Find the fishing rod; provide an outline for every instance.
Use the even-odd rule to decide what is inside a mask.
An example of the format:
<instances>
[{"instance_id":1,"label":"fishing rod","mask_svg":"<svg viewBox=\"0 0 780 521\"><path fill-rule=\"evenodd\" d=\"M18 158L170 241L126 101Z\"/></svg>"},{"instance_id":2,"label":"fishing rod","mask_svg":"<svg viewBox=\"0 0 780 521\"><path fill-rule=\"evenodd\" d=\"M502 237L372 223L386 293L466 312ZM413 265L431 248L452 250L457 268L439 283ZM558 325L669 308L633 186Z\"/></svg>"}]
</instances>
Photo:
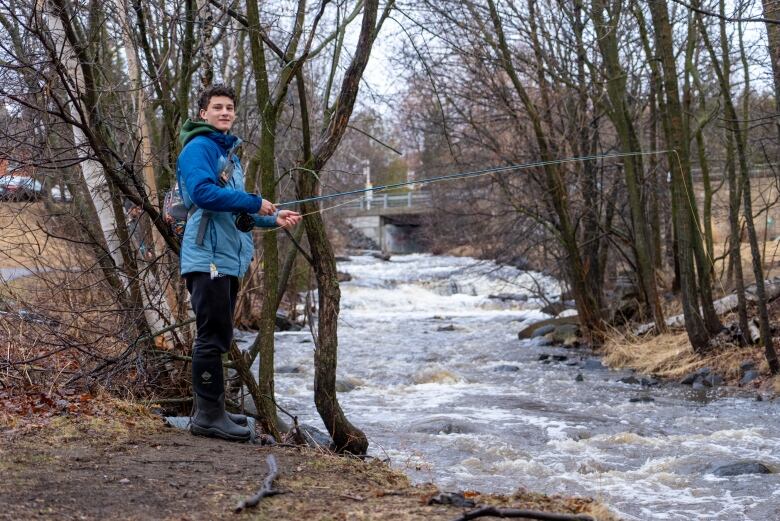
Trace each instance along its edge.
<instances>
[{"instance_id":1,"label":"fishing rod","mask_svg":"<svg viewBox=\"0 0 780 521\"><path fill-rule=\"evenodd\" d=\"M333 198L370 192L377 192L415 184L426 184L449 180L462 179L497 173L565 163L594 160L670 153L669 149L659 151L616 153L575 157L537 162L509 165L473 171L450 174L418 180L394 183L380 186L353 190L318 196L303 199L277 203L275 207L284 207L298 204L321 201Z\"/></svg>"}]
</instances>

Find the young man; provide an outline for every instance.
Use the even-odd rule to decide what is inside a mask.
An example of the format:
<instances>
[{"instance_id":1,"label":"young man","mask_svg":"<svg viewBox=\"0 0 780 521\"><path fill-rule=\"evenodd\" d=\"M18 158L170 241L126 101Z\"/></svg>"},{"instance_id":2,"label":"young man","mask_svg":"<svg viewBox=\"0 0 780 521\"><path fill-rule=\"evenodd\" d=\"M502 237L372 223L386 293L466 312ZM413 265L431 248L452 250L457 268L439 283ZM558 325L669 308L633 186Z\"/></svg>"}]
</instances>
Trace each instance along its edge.
<instances>
[{"instance_id":1,"label":"young man","mask_svg":"<svg viewBox=\"0 0 780 521\"><path fill-rule=\"evenodd\" d=\"M240 162L233 152L241 140L229 133L236 116L234 90L220 84L206 89L199 98L199 122L186 121L180 134L182 149L177 162L177 176L182 197L190 212L183 239L180 257L181 267L196 318L197 334L192 353L192 376L195 406L190 428L193 434L218 437L229 440L244 441L250 438L245 416L225 413L222 355L228 351L233 337L233 315L240 277L244 275L253 257L254 249L251 232L241 232L236 225L236 217L241 214L259 227L292 227L301 220L300 214L287 210L278 211L272 203L244 190L244 175Z\"/></svg>"}]
</instances>

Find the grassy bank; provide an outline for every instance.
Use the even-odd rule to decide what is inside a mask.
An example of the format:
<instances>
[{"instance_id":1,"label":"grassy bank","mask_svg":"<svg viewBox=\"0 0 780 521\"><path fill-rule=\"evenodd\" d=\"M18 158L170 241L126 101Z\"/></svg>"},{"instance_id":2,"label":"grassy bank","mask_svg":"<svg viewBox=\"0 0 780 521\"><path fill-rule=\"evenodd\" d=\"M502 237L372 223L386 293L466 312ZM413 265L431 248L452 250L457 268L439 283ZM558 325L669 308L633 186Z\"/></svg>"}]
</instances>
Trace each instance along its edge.
<instances>
[{"instance_id":1,"label":"grassy bank","mask_svg":"<svg viewBox=\"0 0 780 521\"><path fill-rule=\"evenodd\" d=\"M742 376L741 365L746 362L753 362L760 375L757 379L749 383L745 387L775 395L780 393L780 378L771 375L761 346L749 346L741 347L730 343L714 347L704 354L695 354L684 331L672 332L660 335L639 337L625 332L614 332L599 351L603 358L604 365L614 368L630 368L642 373L670 380L679 380L689 374L706 367L723 377L726 385L738 386Z\"/></svg>"}]
</instances>

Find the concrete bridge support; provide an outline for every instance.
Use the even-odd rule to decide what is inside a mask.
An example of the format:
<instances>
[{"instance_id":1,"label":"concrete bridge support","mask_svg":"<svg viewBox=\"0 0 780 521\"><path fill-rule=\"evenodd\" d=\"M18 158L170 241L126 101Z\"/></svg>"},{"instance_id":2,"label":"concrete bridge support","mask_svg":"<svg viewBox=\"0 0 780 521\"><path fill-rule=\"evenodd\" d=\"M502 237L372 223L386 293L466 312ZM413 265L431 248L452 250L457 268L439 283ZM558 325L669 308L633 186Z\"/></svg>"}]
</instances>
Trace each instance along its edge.
<instances>
[{"instance_id":1,"label":"concrete bridge support","mask_svg":"<svg viewBox=\"0 0 780 521\"><path fill-rule=\"evenodd\" d=\"M351 226L376 243L383 252L394 254L418 253L426 251L428 245L422 229L423 225L419 215L390 216L374 215L365 215L350 218L346 220Z\"/></svg>"}]
</instances>

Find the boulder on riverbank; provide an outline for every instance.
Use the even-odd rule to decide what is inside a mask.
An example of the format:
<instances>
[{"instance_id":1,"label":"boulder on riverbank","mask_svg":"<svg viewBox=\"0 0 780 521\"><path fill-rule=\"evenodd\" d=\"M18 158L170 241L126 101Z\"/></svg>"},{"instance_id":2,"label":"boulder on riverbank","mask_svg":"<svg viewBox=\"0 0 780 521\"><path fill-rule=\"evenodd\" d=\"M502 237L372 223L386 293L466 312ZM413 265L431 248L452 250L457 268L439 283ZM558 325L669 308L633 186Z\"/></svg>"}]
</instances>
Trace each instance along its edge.
<instances>
[{"instance_id":1,"label":"boulder on riverbank","mask_svg":"<svg viewBox=\"0 0 780 521\"><path fill-rule=\"evenodd\" d=\"M723 377L715 373L708 367L703 367L687 375L678 382L683 385L689 385L697 389L701 389L705 387L717 387L724 384L724 380Z\"/></svg>"},{"instance_id":2,"label":"boulder on riverbank","mask_svg":"<svg viewBox=\"0 0 780 521\"><path fill-rule=\"evenodd\" d=\"M289 318L284 312L278 311L276 314L275 321L276 331L300 331L303 327Z\"/></svg>"},{"instance_id":3,"label":"boulder on riverbank","mask_svg":"<svg viewBox=\"0 0 780 521\"><path fill-rule=\"evenodd\" d=\"M518 333L518 338L522 340L534 338L539 336L553 333L557 328L562 327L578 326L579 322L577 316L571 317L551 318L532 323L527 326ZM543 333L537 333L541 328L545 328Z\"/></svg>"}]
</instances>

